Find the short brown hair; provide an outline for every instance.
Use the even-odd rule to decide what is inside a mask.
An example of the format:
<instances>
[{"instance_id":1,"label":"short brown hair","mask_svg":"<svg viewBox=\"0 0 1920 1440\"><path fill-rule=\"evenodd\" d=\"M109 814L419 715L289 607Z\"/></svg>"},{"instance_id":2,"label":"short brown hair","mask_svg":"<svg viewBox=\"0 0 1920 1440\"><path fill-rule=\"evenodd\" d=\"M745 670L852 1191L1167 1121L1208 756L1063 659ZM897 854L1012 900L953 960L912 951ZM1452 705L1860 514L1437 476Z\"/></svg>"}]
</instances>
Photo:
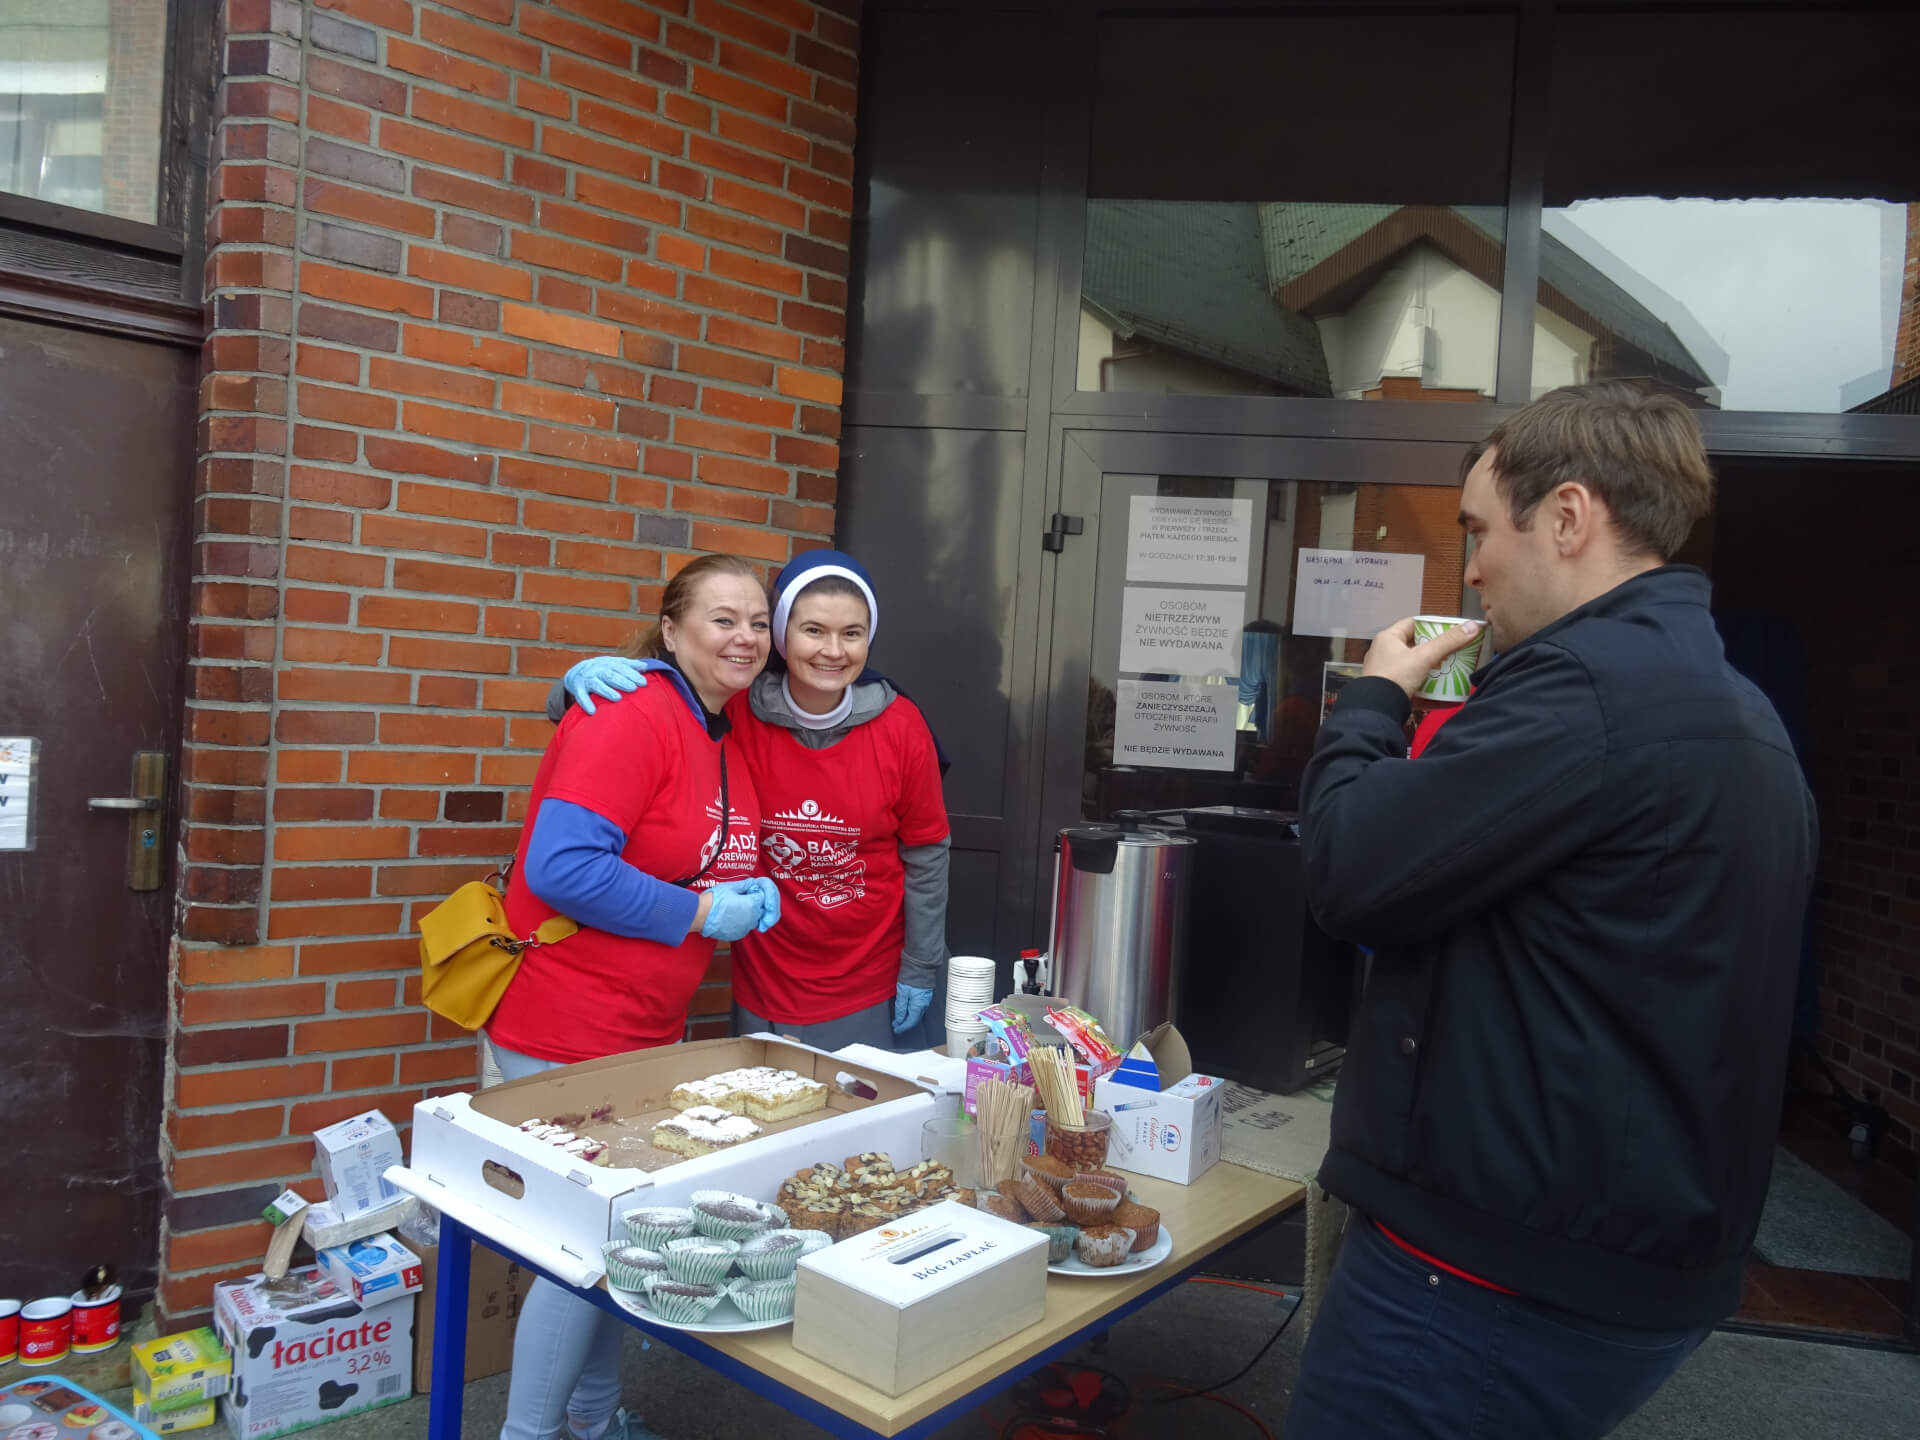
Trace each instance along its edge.
<instances>
[{"instance_id":1,"label":"short brown hair","mask_svg":"<svg viewBox=\"0 0 1920 1440\"><path fill-rule=\"evenodd\" d=\"M1538 503L1563 483L1581 483L1606 504L1613 523L1633 550L1670 560L1712 506L1713 478L1696 416L1679 398L1623 381L1603 381L1553 390L1502 423L1466 456L1462 477L1488 451L1493 452L1493 478L1518 529L1528 529Z\"/></svg>"},{"instance_id":2,"label":"short brown hair","mask_svg":"<svg viewBox=\"0 0 1920 1440\"><path fill-rule=\"evenodd\" d=\"M718 575L735 575L760 583L760 575L749 561L733 554L708 554L696 558L680 570L668 583L662 595L659 612L660 619L651 624L629 652L630 658L670 659L663 638L661 620L669 618L680 624L692 603L699 585L704 579Z\"/></svg>"}]
</instances>

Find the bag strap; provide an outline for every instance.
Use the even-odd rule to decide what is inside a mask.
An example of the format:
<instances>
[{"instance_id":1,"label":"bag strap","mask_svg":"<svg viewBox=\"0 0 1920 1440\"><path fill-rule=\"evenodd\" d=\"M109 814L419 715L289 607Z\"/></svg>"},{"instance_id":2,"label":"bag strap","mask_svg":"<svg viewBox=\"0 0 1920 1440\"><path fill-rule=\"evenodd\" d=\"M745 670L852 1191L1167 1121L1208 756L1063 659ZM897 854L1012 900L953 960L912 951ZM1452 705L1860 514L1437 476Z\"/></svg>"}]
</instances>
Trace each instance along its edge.
<instances>
[{"instance_id":1,"label":"bag strap","mask_svg":"<svg viewBox=\"0 0 1920 1440\"><path fill-rule=\"evenodd\" d=\"M697 873L672 883L684 888L692 886L708 873L726 848L730 832L731 811L728 795L727 757L726 742L723 738L719 743L720 751L720 804L722 811L722 822L720 840L713 854Z\"/></svg>"}]
</instances>

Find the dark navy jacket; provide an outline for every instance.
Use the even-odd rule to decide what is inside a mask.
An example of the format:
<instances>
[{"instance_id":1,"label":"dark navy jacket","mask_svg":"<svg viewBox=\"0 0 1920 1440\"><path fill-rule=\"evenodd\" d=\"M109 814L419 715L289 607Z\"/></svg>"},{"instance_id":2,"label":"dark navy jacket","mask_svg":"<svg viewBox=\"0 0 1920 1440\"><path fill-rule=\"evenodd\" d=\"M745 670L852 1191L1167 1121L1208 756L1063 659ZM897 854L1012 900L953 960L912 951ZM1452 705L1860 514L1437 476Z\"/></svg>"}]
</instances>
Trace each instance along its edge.
<instances>
[{"instance_id":1,"label":"dark navy jacket","mask_svg":"<svg viewBox=\"0 0 1920 1440\"><path fill-rule=\"evenodd\" d=\"M1600 1319L1661 1329L1710 1324L1734 1309L1770 1173L1817 829L1813 803L1780 720L1759 692L1725 663L1703 573L1672 565L1639 576L1555 622L1482 669L1472 697L1418 761L1405 759L1406 695L1381 678L1351 681L1322 729L1302 783L1301 830L1312 908L1328 931L1377 947L1341 1074L1321 1183L1425 1252L1521 1294Z\"/></svg>"}]
</instances>

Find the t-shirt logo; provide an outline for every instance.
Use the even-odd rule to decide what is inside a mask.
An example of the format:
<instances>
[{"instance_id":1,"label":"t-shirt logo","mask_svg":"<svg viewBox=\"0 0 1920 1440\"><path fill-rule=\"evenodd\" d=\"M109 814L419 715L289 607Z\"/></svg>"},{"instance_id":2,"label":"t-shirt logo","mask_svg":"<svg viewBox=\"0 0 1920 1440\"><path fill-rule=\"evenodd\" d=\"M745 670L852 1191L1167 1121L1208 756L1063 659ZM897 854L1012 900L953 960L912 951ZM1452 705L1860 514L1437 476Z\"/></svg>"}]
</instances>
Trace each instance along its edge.
<instances>
[{"instance_id":1,"label":"t-shirt logo","mask_svg":"<svg viewBox=\"0 0 1920 1440\"><path fill-rule=\"evenodd\" d=\"M718 881L745 878L753 873L758 863L759 837L746 816L736 809L731 810L730 823L722 829L721 792L717 791L705 810L713 826L701 849L699 867L706 872L694 888L705 889ZM724 832L726 840L726 853L715 860Z\"/></svg>"},{"instance_id":2,"label":"t-shirt logo","mask_svg":"<svg viewBox=\"0 0 1920 1440\"><path fill-rule=\"evenodd\" d=\"M865 862L859 858L860 827L823 809L817 801L810 798L790 809L775 812L764 825L763 848L775 879L787 882L789 893L796 899L829 910L865 897Z\"/></svg>"}]
</instances>

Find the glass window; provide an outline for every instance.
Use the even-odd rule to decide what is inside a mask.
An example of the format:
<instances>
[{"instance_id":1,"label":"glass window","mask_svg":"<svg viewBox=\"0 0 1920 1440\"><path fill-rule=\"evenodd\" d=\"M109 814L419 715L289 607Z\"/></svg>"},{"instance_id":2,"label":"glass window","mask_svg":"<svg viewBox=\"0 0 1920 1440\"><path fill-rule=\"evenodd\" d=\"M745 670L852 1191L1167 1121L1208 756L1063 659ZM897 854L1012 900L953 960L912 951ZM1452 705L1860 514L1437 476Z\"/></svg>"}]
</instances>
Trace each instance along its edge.
<instances>
[{"instance_id":1,"label":"glass window","mask_svg":"<svg viewBox=\"0 0 1920 1440\"><path fill-rule=\"evenodd\" d=\"M1356 674L1373 632L1408 612L1456 616L1461 606L1465 559L1454 485L1335 484L1177 474L1108 474L1102 483L1082 810L1087 818L1108 818L1118 809L1156 810L1226 804L1281 810L1297 808L1298 782L1324 714L1347 679Z\"/></svg>"},{"instance_id":2,"label":"glass window","mask_svg":"<svg viewBox=\"0 0 1920 1440\"><path fill-rule=\"evenodd\" d=\"M1097 50L1076 388L1085 391L1245 394L1432 401L1489 399L1494 394L1503 275L1512 22L1503 16L1346 16L1115 18L1102 23Z\"/></svg>"},{"instance_id":3,"label":"glass window","mask_svg":"<svg viewBox=\"0 0 1920 1440\"><path fill-rule=\"evenodd\" d=\"M151 224L158 218L158 172L168 8L164 0L0 0L0 191Z\"/></svg>"},{"instance_id":4,"label":"glass window","mask_svg":"<svg viewBox=\"0 0 1920 1440\"><path fill-rule=\"evenodd\" d=\"M1912 302L1902 311L1902 276L1920 241L1909 229L1914 129L1900 102L1919 51L1910 17L1845 12L1821 14L1573 14L1557 19L1532 391L1590 379L1627 378L1672 390L1702 408L1814 412L1889 408L1887 394L1920 374L1920 337L1912 336ZM1628 96L1659 96L1658 104L1619 103Z\"/></svg>"}]
</instances>

